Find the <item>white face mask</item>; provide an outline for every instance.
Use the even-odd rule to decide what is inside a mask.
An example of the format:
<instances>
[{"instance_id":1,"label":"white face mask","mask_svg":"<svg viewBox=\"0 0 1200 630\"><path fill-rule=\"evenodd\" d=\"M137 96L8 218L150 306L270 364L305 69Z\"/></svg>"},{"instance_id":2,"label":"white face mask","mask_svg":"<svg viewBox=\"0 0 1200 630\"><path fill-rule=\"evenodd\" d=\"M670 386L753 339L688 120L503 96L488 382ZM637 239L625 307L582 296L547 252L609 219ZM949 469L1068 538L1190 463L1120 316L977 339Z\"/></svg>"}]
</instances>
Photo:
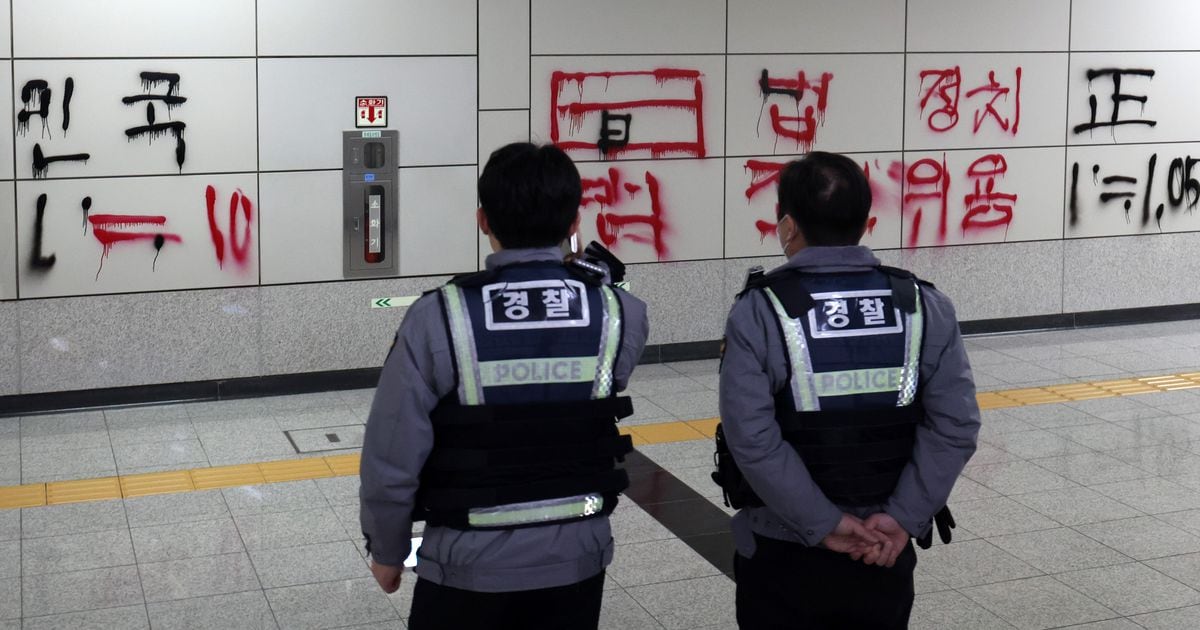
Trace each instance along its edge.
<instances>
[{"instance_id":1,"label":"white face mask","mask_svg":"<svg viewBox=\"0 0 1200 630\"><path fill-rule=\"evenodd\" d=\"M780 246L786 255L788 245L795 235L794 228L794 220L789 215L785 215L777 221L776 231ZM787 232L787 235L785 239L783 227L785 220L792 224L792 229Z\"/></svg>"}]
</instances>

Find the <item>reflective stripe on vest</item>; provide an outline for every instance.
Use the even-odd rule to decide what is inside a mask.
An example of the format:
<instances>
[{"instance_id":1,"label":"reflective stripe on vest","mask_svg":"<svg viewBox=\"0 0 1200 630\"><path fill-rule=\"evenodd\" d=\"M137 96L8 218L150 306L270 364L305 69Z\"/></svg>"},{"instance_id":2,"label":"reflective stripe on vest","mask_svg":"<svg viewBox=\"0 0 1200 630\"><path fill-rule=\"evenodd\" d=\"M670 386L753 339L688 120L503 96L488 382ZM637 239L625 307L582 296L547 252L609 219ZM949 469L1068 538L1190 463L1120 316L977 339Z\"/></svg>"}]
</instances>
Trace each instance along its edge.
<instances>
[{"instance_id":1,"label":"reflective stripe on vest","mask_svg":"<svg viewBox=\"0 0 1200 630\"><path fill-rule=\"evenodd\" d=\"M916 283L915 288L916 301L914 313L906 315L905 332L905 355L901 385L897 407L903 407L913 404L918 382L920 363L920 356L923 340L923 333L924 327L920 285Z\"/></svg>"},{"instance_id":2,"label":"reflective stripe on vest","mask_svg":"<svg viewBox=\"0 0 1200 630\"><path fill-rule=\"evenodd\" d=\"M820 409L817 392L815 386L806 336L800 319L791 319L777 295L768 287L765 292L775 311L782 330L791 366L791 388L797 411L815 411Z\"/></svg>"},{"instance_id":3,"label":"reflective stripe on vest","mask_svg":"<svg viewBox=\"0 0 1200 630\"><path fill-rule=\"evenodd\" d=\"M601 335L601 354L595 372L595 383L592 394L592 398L596 399L608 397L613 394L613 372L621 338L622 320L619 299L612 288L606 285L600 287L603 298L603 318Z\"/></svg>"},{"instance_id":4,"label":"reflective stripe on vest","mask_svg":"<svg viewBox=\"0 0 1200 630\"><path fill-rule=\"evenodd\" d=\"M893 367L814 373L807 339L801 318L792 319L775 293L769 287L764 290L774 310L782 329L792 372L791 387L796 412L820 411L819 398L891 392L897 392L897 407L905 407L913 404L918 383L920 356L923 337L923 313L918 284L915 313L904 314L905 339L904 364L900 367Z\"/></svg>"},{"instance_id":5,"label":"reflective stripe on vest","mask_svg":"<svg viewBox=\"0 0 1200 630\"><path fill-rule=\"evenodd\" d=\"M594 383L592 398L610 397L613 390L613 372L621 338L622 319L618 297L611 287L601 286L603 318L599 356L536 358L480 362L476 350L472 323L461 288L452 284L442 287L451 333L451 339L459 373L458 394L463 405L481 405L485 403L484 388L489 387L534 384Z\"/></svg>"},{"instance_id":6,"label":"reflective stripe on vest","mask_svg":"<svg viewBox=\"0 0 1200 630\"><path fill-rule=\"evenodd\" d=\"M461 288L451 283L441 288L446 306L450 329L450 334L458 369L458 390L460 402L466 405L479 405L484 403L483 387L479 363L476 355L473 326L467 310Z\"/></svg>"},{"instance_id":7,"label":"reflective stripe on vest","mask_svg":"<svg viewBox=\"0 0 1200 630\"><path fill-rule=\"evenodd\" d=\"M593 494L484 508L473 508L468 511L468 524L472 527L500 528L589 517L600 513L605 505L603 495Z\"/></svg>"}]
</instances>

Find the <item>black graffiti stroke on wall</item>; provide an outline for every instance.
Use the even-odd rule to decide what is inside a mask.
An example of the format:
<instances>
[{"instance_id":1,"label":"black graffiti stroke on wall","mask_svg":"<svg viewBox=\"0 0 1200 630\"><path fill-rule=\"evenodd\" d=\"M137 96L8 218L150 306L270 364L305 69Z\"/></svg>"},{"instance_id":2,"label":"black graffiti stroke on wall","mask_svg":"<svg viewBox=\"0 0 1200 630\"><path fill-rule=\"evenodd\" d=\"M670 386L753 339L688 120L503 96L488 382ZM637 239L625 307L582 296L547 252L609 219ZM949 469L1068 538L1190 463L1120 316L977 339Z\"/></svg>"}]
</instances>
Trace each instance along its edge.
<instances>
[{"instance_id":1,"label":"black graffiti stroke on wall","mask_svg":"<svg viewBox=\"0 0 1200 630\"><path fill-rule=\"evenodd\" d=\"M1074 126L1073 131L1076 135L1099 128L1114 128L1126 125L1141 125L1154 128L1158 121L1144 118L1127 119L1122 117L1122 104L1129 102L1139 103L1143 111L1149 99L1148 95L1139 95L1123 92L1123 83L1126 77L1137 77L1153 79L1157 71L1150 69L1099 68L1087 70L1086 75L1090 91L1093 82L1098 78L1107 77L1111 80L1112 91L1109 98L1112 104L1112 112L1107 120L1098 119L1098 100L1095 94L1089 94L1090 121Z\"/></svg>"},{"instance_id":2,"label":"black graffiti stroke on wall","mask_svg":"<svg viewBox=\"0 0 1200 630\"><path fill-rule=\"evenodd\" d=\"M186 156L186 143L184 139L185 123L181 121L158 122L154 103L160 103L166 106L168 118L175 108L187 102L187 97L179 96L180 75L176 73L158 72L140 72L143 94L123 97L121 102L130 106L141 102L146 102L146 124L125 129L125 133L129 141L146 135L150 142L168 133L172 135L176 141L175 158L181 172ZM148 93L165 84L166 94Z\"/></svg>"}]
</instances>

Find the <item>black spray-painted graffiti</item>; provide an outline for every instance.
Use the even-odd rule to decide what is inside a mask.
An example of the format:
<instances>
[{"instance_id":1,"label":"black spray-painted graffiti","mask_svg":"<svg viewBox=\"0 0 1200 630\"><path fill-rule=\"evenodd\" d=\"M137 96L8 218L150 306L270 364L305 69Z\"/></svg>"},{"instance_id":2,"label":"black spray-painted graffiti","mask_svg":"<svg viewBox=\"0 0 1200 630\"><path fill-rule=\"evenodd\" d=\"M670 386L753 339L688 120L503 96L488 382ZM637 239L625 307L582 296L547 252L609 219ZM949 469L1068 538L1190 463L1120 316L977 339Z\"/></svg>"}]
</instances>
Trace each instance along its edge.
<instances>
[{"instance_id":1,"label":"black spray-painted graffiti","mask_svg":"<svg viewBox=\"0 0 1200 630\"><path fill-rule=\"evenodd\" d=\"M180 75L176 73L154 72L140 72L142 90L147 93L122 98L122 104L131 105L141 102L146 102L146 116L147 124L129 128L124 131L129 141L146 135L150 142L165 134L170 133L176 141L175 159L181 171L186 155L186 144L183 137L187 124L180 121L158 122L154 103L159 102L165 105L169 118L173 109L187 102L187 98L179 95ZM166 84L166 94L151 94L150 91L158 88L162 84Z\"/></svg>"},{"instance_id":2,"label":"black spray-painted graffiti","mask_svg":"<svg viewBox=\"0 0 1200 630\"><path fill-rule=\"evenodd\" d=\"M1132 223L1131 210L1141 194L1141 207L1140 226L1147 227L1153 219L1158 228L1162 230L1162 221L1168 209L1174 214L1183 209L1190 213L1200 206L1200 181L1193 172L1200 160L1189 155L1174 158L1167 169L1166 202L1154 206L1151 200L1158 162L1158 154L1152 154L1148 160L1144 188L1137 189L1140 179L1126 175L1112 175L1101 177L1101 165L1092 164L1092 187L1106 187L1105 192L1101 192L1097 198L1103 206L1116 201L1121 201L1127 223ZM1079 191L1080 165L1077 161L1071 167L1071 187L1068 205L1069 223L1073 227L1079 223ZM1106 188L1112 186L1125 187L1116 191Z\"/></svg>"},{"instance_id":3,"label":"black spray-painted graffiti","mask_svg":"<svg viewBox=\"0 0 1200 630\"><path fill-rule=\"evenodd\" d=\"M1076 125L1073 129L1074 133L1078 134L1098 128L1114 128L1124 125L1141 125L1152 127L1157 126L1157 121L1148 119L1123 119L1121 115L1123 102L1138 102L1144 111L1149 96L1129 94L1122 91L1122 84L1125 77L1141 77L1152 80L1156 73L1151 69L1131 69L1103 68L1088 70L1086 74L1090 88L1094 80L1101 77L1110 77L1112 85L1112 92L1110 98L1113 107L1108 120L1098 120L1098 100L1095 94L1089 95L1090 118L1089 122Z\"/></svg>"}]
</instances>

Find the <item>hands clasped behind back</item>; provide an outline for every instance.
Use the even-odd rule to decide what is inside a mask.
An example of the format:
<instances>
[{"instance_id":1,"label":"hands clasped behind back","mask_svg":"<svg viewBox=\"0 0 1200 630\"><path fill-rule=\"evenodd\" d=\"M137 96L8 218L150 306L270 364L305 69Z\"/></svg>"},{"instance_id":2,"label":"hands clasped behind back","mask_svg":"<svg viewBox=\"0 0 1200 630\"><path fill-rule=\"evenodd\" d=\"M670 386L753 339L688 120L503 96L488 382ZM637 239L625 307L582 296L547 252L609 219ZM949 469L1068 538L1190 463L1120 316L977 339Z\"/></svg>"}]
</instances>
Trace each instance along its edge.
<instances>
[{"instance_id":1,"label":"hands clasped behind back","mask_svg":"<svg viewBox=\"0 0 1200 630\"><path fill-rule=\"evenodd\" d=\"M834 552L848 554L854 561L861 561L866 564L890 568L894 565L898 556L907 546L909 535L893 518L885 513L873 514L864 521L850 514L843 513L841 520L835 529L821 541L821 545Z\"/></svg>"}]
</instances>

